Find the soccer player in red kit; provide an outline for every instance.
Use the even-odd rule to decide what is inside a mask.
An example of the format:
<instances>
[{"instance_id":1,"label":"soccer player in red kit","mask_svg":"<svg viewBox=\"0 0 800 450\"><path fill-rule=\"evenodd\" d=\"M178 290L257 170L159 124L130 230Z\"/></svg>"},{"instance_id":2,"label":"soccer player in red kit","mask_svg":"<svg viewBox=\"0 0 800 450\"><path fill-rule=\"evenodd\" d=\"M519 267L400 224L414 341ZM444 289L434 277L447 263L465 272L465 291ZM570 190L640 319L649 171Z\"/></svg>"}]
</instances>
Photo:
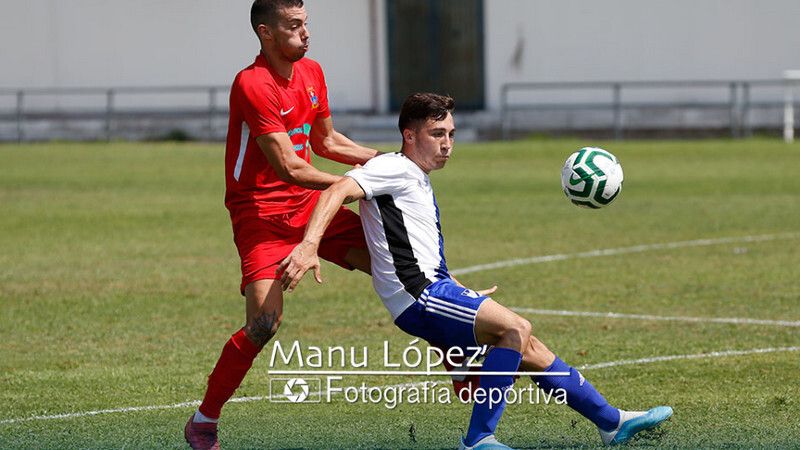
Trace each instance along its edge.
<instances>
[{"instance_id":1,"label":"soccer player in red kit","mask_svg":"<svg viewBox=\"0 0 800 450\"><path fill-rule=\"evenodd\" d=\"M235 76L230 95L230 116L225 159L226 190L225 203L230 213L235 241L241 260L242 279L241 290L246 299L246 325L230 338L209 378L204 400L185 426L185 438L193 449L218 449L217 422L223 405L237 389L258 353L277 331L282 317L283 299L278 265L302 239L306 225L321 191L342 178L316 169L310 164L311 151L323 157L349 165L362 164L378 154L375 150L359 146L334 130L328 106L327 90L323 73L318 63L303 56L308 49L310 35L307 28L307 16L302 0L255 0L251 9L251 24L261 44L261 51L253 63ZM351 210L341 208L320 247L320 256L343 267L370 273L370 264L360 220Z\"/></svg>"}]
</instances>

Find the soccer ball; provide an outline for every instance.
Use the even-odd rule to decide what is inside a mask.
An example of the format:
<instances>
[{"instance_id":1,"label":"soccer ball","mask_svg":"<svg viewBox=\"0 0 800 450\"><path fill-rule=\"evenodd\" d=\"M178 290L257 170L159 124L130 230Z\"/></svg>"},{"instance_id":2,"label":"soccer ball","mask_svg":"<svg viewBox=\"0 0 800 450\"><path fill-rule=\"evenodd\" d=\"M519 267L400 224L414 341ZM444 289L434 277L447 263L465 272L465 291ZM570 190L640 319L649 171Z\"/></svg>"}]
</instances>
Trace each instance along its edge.
<instances>
[{"instance_id":1,"label":"soccer ball","mask_svg":"<svg viewBox=\"0 0 800 450\"><path fill-rule=\"evenodd\" d=\"M623 182L623 171L616 157L608 151L594 147L585 147L574 153L568 157L561 172L561 182L564 193L577 206L597 209L610 204L618 195L621 191Z\"/></svg>"}]
</instances>

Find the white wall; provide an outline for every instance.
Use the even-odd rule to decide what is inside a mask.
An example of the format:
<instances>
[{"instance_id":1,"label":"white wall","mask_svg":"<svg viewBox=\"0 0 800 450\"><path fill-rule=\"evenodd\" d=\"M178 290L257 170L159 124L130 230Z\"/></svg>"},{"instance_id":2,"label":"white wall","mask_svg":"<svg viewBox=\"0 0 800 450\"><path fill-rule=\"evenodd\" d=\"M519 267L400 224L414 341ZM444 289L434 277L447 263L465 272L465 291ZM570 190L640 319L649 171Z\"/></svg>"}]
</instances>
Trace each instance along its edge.
<instances>
[{"instance_id":1,"label":"white wall","mask_svg":"<svg viewBox=\"0 0 800 450\"><path fill-rule=\"evenodd\" d=\"M146 0L129 1L77 0L32 0L23 2L5 1L0 4L0 43L3 49L3 68L0 83L4 87L37 87L151 85L180 85L225 84L230 82L231 74L251 61L258 51L257 40L248 25L248 1L172 0L168 1Z\"/></svg>"},{"instance_id":2,"label":"white wall","mask_svg":"<svg viewBox=\"0 0 800 450\"><path fill-rule=\"evenodd\" d=\"M362 109L372 109L372 85L370 47L370 27L369 0L304 0L309 17L309 25L312 35L309 56L319 62L325 71L329 92L329 98L333 108ZM383 9L379 8L378 17L385 22ZM383 38L376 44L383 54ZM378 23L378 36L385 34L382 30L382 24ZM379 55L379 67L384 66L383 55Z\"/></svg>"},{"instance_id":3,"label":"white wall","mask_svg":"<svg viewBox=\"0 0 800 450\"><path fill-rule=\"evenodd\" d=\"M0 1L0 88L228 85L239 70L251 63L259 50L258 42L249 24L250 0L37 0L15 1ZM371 108L367 0L310 0L305 3L309 12L312 35L310 57L318 59L326 70L332 105L344 108Z\"/></svg>"},{"instance_id":4,"label":"white wall","mask_svg":"<svg viewBox=\"0 0 800 450\"><path fill-rule=\"evenodd\" d=\"M499 87L507 81L603 81L624 80L781 78L783 70L800 66L800 0L608 0L596 1L574 0L487 0L485 9L487 96L491 108L499 105ZM522 50L515 66L513 53L521 46Z\"/></svg>"},{"instance_id":5,"label":"white wall","mask_svg":"<svg viewBox=\"0 0 800 450\"><path fill-rule=\"evenodd\" d=\"M787 68L800 68L800 1L796 0L485 0L487 101L491 110L499 107L499 86L508 81L777 78ZM3 0L0 6L0 88L95 86L228 85L237 71L252 62L259 46L249 24L250 0ZM332 105L341 109L369 109L373 103L369 25L369 0L306 0L312 35L310 56L322 62L328 78ZM379 103L385 108L387 83L384 0L377 0L379 12ZM516 50L518 65L512 62Z\"/></svg>"}]
</instances>

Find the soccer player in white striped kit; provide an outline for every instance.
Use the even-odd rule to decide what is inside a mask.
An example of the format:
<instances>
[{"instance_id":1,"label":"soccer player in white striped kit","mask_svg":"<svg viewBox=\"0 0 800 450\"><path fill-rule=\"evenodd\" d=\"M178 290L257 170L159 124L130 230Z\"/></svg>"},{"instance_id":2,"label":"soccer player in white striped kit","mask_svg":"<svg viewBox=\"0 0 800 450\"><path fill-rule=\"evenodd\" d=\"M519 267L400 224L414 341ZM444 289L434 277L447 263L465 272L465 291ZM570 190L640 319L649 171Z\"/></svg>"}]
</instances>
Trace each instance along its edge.
<instances>
[{"instance_id":1,"label":"soccer player in white striped kit","mask_svg":"<svg viewBox=\"0 0 800 450\"><path fill-rule=\"evenodd\" d=\"M318 247L325 230L342 204L360 200L359 207L371 259L373 286L399 328L440 348L491 346L480 371L513 373L519 370L544 373L531 379L544 391L565 390L568 405L597 425L604 445L625 443L637 432L657 426L672 415L671 407L662 406L645 411L625 411L612 407L596 389L576 370L554 355L544 344L531 334L531 324L525 319L486 296L494 290L477 292L463 287L449 274L445 260L438 208L428 174L432 171L443 168L452 153L455 133L453 98L427 93L417 93L406 98L400 113L399 126L403 139L401 151L379 156L348 172L344 178L323 192L307 226L303 240L281 264L283 289L292 291L307 270L313 270L317 281L321 283ZM460 449L509 449L495 438L494 433L505 405L475 401L467 434L460 443ZM480 376L480 387L487 391L509 388L514 382L514 375ZM568 373L567 377L547 373Z\"/></svg>"}]
</instances>

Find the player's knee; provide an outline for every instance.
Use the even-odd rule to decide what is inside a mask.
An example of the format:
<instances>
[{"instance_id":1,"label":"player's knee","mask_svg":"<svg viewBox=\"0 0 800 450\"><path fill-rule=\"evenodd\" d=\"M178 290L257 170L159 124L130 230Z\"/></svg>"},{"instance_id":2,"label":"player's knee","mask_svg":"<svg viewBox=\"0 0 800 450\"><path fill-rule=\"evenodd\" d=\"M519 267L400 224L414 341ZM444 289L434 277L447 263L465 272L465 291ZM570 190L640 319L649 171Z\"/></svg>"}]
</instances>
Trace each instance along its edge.
<instances>
[{"instance_id":1,"label":"player's knee","mask_svg":"<svg viewBox=\"0 0 800 450\"><path fill-rule=\"evenodd\" d=\"M245 327L245 333L252 342L259 347L263 347L277 332L283 317L276 312L263 312L250 320Z\"/></svg>"},{"instance_id":2,"label":"player's knee","mask_svg":"<svg viewBox=\"0 0 800 450\"><path fill-rule=\"evenodd\" d=\"M519 317L516 322L515 327L516 331L519 336L521 344L527 343L531 335L532 328L532 324L527 320L523 318Z\"/></svg>"},{"instance_id":3,"label":"player's knee","mask_svg":"<svg viewBox=\"0 0 800 450\"><path fill-rule=\"evenodd\" d=\"M510 348L514 348L520 351L526 346L530 337L531 329L532 327L529 321L520 317L516 317L514 320L507 324L507 326L503 333L501 340L501 344Z\"/></svg>"}]
</instances>

